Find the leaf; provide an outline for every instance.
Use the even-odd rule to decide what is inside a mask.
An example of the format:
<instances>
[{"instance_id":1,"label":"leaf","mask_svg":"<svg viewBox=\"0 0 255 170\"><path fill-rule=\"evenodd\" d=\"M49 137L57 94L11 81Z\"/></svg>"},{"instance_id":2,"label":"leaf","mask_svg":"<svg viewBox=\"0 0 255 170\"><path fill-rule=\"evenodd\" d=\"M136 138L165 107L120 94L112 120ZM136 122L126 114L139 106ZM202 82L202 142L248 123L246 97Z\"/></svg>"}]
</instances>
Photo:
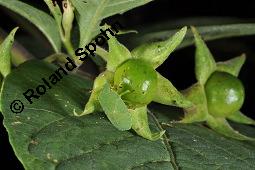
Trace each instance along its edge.
<instances>
[{"instance_id":1,"label":"leaf","mask_svg":"<svg viewBox=\"0 0 255 170\"><path fill-rule=\"evenodd\" d=\"M243 66L244 62L245 62L246 58L245 54L244 54L240 56L229 60L224 62L217 62L217 70L220 71L226 72L233 75L234 76L238 76L242 66Z\"/></svg>"},{"instance_id":2,"label":"leaf","mask_svg":"<svg viewBox=\"0 0 255 170\"><path fill-rule=\"evenodd\" d=\"M107 61L107 70L111 71L115 71L116 68L122 63L126 60L132 58L131 55L130 51L126 48L123 44L119 43L115 37L111 37L108 42L109 46L109 52L107 56L108 56Z\"/></svg>"},{"instance_id":3,"label":"leaf","mask_svg":"<svg viewBox=\"0 0 255 170\"><path fill-rule=\"evenodd\" d=\"M200 26L196 26L196 27L198 31L204 39L205 41L214 40L231 37L239 37L244 36L255 35L255 24L251 23L244 23L240 24L232 24L220 25ZM169 35L174 35L174 33L178 30L168 28L162 31L162 26L160 26L160 30L155 30L152 32L145 32L143 29L139 30L139 34L134 37L133 37L128 40L132 45L132 46L136 46L142 43L149 42L162 41L168 39ZM178 48L178 49L189 46L193 44L194 44L192 32L188 31L183 42ZM192 25L197 25L193 22L188 24ZM187 25L186 21L183 25ZM175 29L178 26L174 26Z\"/></svg>"},{"instance_id":4,"label":"leaf","mask_svg":"<svg viewBox=\"0 0 255 170\"><path fill-rule=\"evenodd\" d=\"M170 137L173 144L174 152L176 155L176 159L181 169L190 169L203 170L208 169L212 170L219 169L226 169L236 170L241 169L245 170L254 169L254 165L253 158L255 152L253 147L255 147L254 142L245 142L234 140L230 140L229 138L225 138L221 136L199 124L173 124L175 123L163 126L166 130L168 135Z\"/></svg>"},{"instance_id":5,"label":"leaf","mask_svg":"<svg viewBox=\"0 0 255 170\"><path fill-rule=\"evenodd\" d=\"M183 28L173 36L164 41L160 42L145 44L139 46L132 51L132 56L136 58L141 58L149 62L153 65L154 68L156 68L162 64L168 57L180 44L185 36L187 29L187 27L185 27Z\"/></svg>"},{"instance_id":6,"label":"leaf","mask_svg":"<svg viewBox=\"0 0 255 170\"><path fill-rule=\"evenodd\" d=\"M192 28L191 28L194 35L196 47L195 62L195 72L197 80L203 85L204 85L209 77L216 69L216 64L214 59L210 51L205 43L197 31L193 26Z\"/></svg>"},{"instance_id":7,"label":"leaf","mask_svg":"<svg viewBox=\"0 0 255 170\"><path fill-rule=\"evenodd\" d=\"M14 36L18 28L17 26L16 29L15 27L1 44L0 47L0 72L5 78L11 71L11 51L14 40Z\"/></svg>"},{"instance_id":8,"label":"leaf","mask_svg":"<svg viewBox=\"0 0 255 170\"><path fill-rule=\"evenodd\" d=\"M127 107L119 95L114 91L110 88L110 84L107 82L106 82L98 98L100 104L108 118L114 126L118 129L122 131L130 129L132 124L131 118L131 114L129 112Z\"/></svg>"},{"instance_id":9,"label":"leaf","mask_svg":"<svg viewBox=\"0 0 255 170\"><path fill-rule=\"evenodd\" d=\"M172 84L169 80L165 78L161 75L158 72L157 74L158 79L157 86L157 91L153 99L154 102L160 103L162 104L174 106L186 108L192 106L192 103L185 98Z\"/></svg>"},{"instance_id":10,"label":"leaf","mask_svg":"<svg viewBox=\"0 0 255 170\"><path fill-rule=\"evenodd\" d=\"M53 3L57 3L51 0L44 0L44 1L47 5L50 11L53 16L58 27L58 31L59 31L61 35L62 32L62 13L60 9L59 5Z\"/></svg>"},{"instance_id":11,"label":"leaf","mask_svg":"<svg viewBox=\"0 0 255 170\"><path fill-rule=\"evenodd\" d=\"M84 1L78 0L72 0L72 2L77 11L76 15L79 26L80 32L80 47L84 47L86 45L100 32L100 28L99 27L100 23L103 19L116 14L123 13L131 9L145 4L151 1L152 0L131 0L133 1L127 0L88 0Z\"/></svg>"},{"instance_id":12,"label":"leaf","mask_svg":"<svg viewBox=\"0 0 255 170\"><path fill-rule=\"evenodd\" d=\"M58 28L53 18L46 13L31 6L21 1L17 0L7 0L9 1L4 0L0 0L0 5L1 5L19 14L37 26L40 31L45 35L51 44L55 52L59 52L61 48L61 42L60 37L58 32Z\"/></svg>"},{"instance_id":13,"label":"leaf","mask_svg":"<svg viewBox=\"0 0 255 170\"><path fill-rule=\"evenodd\" d=\"M160 141L156 142L152 142L144 139L127 131L123 132L116 129L103 115L95 114L79 117L74 117L72 112L74 108L78 111L82 111L83 104L88 98L92 83L87 80L71 75L65 77L55 86L51 89L48 89L46 94L42 96L31 105L24 98L23 93L29 88L35 88L42 83L41 77L46 78L54 72L57 68L53 65L49 65L43 62L34 61L30 61L21 65L9 75L7 77L3 89L2 99L4 119L4 124L9 134L10 142L14 148L15 153L26 169L82 169L87 168L94 169L106 169L104 168L115 169L121 167L125 169L130 169L133 167L139 166L144 163L153 166L159 163L160 167L171 168L168 153ZM25 106L24 111L18 115L11 112L10 107L10 101L16 99L21 99Z\"/></svg>"},{"instance_id":14,"label":"leaf","mask_svg":"<svg viewBox=\"0 0 255 170\"><path fill-rule=\"evenodd\" d=\"M175 123L170 123L172 114L176 111L180 116L182 111L167 107L163 112L162 106L153 111L148 118L151 129L159 130L162 128L166 130L166 135L163 135L163 140L153 141L147 140L129 131L119 131L105 118L104 114L92 114L80 117L73 116L73 110L82 111L84 102L88 100L89 92L93 85L90 81L71 74L65 77L38 99L34 99L34 103L30 104L24 98L23 93L30 88L35 89L39 84L43 84L41 78L46 78L55 71L58 67L38 61L30 61L20 65L10 73L5 80L1 97L2 114L4 115L4 125L7 129L10 141L16 155L27 170L38 169L107 169L193 169L201 170L204 169L217 169L246 170L255 169L255 142L239 141L224 137L200 124L194 124L190 125ZM10 103L15 99L20 99L24 104L25 108L23 112L19 114L12 113L10 109ZM243 131L250 132L250 135L255 136L255 132L254 127L242 126ZM162 115L167 118L161 119Z\"/></svg>"}]
</instances>

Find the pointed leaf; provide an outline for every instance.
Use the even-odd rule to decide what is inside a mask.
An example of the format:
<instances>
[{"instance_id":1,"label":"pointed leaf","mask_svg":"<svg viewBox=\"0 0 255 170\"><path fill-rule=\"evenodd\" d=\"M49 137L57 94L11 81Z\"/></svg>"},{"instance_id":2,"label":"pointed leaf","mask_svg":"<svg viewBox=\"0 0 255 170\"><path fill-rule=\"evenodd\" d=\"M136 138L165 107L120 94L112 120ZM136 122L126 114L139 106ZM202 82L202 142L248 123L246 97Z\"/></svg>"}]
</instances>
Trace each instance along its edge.
<instances>
[{"instance_id":1,"label":"pointed leaf","mask_svg":"<svg viewBox=\"0 0 255 170\"><path fill-rule=\"evenodd\" d=\"M102 109L100 105L98 97L99 97L100 93L104 86L107 81L109 81L110 82L113 76L112 72L106 71L102 73L95 79L93 87L89 100L86 104L83 112L81 113L77 113L74 109L74 115L77 116L81 116L85 115L98 111L102 111Z\"/></svg>"},{"instance_id":2,"label":"pointed leaf","mask_svg":"<svg viewBox=\"0 0 255 170\"><path fill-rule=\"evenodd\" d=\"M234 76L238 76L242 66L243 66L244 62L245 62L246 58L245 54L242 55L234 58L224 62L217 62L217 70L219 71L226 72L233 75Z\"/></svg>"},{"instance_id":3,"label":"pointed leaf","mask_svg":"<svg viewBox=\"0 0 255 170\"><path fill-rule=\"evenodd\" d=\"M158 81L157 84L157 91L153 99L154 102L160 103L162 104L174 106L186 108L192 106L192 103L188 100L174 87L170 81L158 73L157 74Z\"/></svg>"},{"instance_id":4,"label":"pointed leaf","mask_svg":"<svg viewBox=\"0 0 255 170\"><path fill-rule=\"evenodd\" d=\"M255 120L252 119L248 117L239 111L235 113L230 115L231 116L229 116L226 118L234 122L245 124L251 125L255 125Z\"/></svg>"},{"instance_id":5,"label":"pointed leaf","mask_svg":"<svg viewBox=\"0 0 255 170\"><path fill-rule=\"evenodd\" d=\"M216 70L216 64L214 59L210 51L195 28L193 27L191 28L194 35L196 47L195 62L195 72L197 80L198 80L203 86L211 74L212 73Z\"/></svg>"},{"instance_id":6,"label":"pointed leaf","mask_svg":"<svg viewBox=\"0 0 255 170\"><path fill-rule=\"evenodd\" d=\"M93 37L95 37L100 31L99 25L104 18L120 13L122 13L131 9L145 4L151 1L152 0L131 0L133 1L127 0L88 0L84 1L78 0L71 0L73 4L77 11L76 15L80 30L80 43L79 47L83 47L91 41Z\"/></svg>"},{"instance_id":7,"label":"pointed leaf","mask_svg":"<svg viewBox=\"0 0 255 170\"><path fill-rule=\"evenodd\" d=\"M132 124L131 116L126 105L125 104L122 100L121 98L115 91L111 90L110 85L108 82L106 82L98 98L101 106L103 110L104 110L106 115L113 125L118 129L122 131L130 129Z\"/></svg>"},{"instance_id":8,"label":"pointed leaf","mask_svg":"<svg viewBox=\"0 0 255 170\"><path fill-rule=\"evenodd\" d=\"M225 136L239 140L254 140L255 142L255 138L251 138L241 134L237 131L232 128L226 120L225 118L215 118L211 116L208 116L207 122L208 126L217 132L224 135Z\"/></svg>"},{"instance_id":9,"label":"pointed leaf","mask_svg":"<svg viewBox=\"0 0 255 170\"><path fill-rule=\"evenodd\" d=\"M132 58L131 55L131 53L129 51L123 44L119 43L115 37L111 37L111 38L108 42L109 46L109 50L107 62L107 70L111 71L115 71L116 68L122 63L126 60Z\"/></svg>"},{"instance_id":10,"label":"pointed leaf","mask_svg":"<svg viewBox=\"0 0 255 170\"><path fill-rule=\"evenodd\" d=\"M62 13L58 4L56 4L58 3L51 0L44 0L44 1L47 5L50 11L54 18L56 23L57 23L58 28L61 34L62 32Z\"/></svg>"},{"instance_id":11,"label":"pointed leaf","mask_svg":"<svg viewBox=\"0 0 255 170\"><path fill-rule=\"evenodd\" d=\"M149 140L150 140L154 141L159 139L165 132L165 131L158 132L154 133L151 132L149 125L147 113L147 107L145 106L144 106L137 108L133 109L129 109L130 112L132 117L132 128L136 133L145 138Z\"/></svg>"},{"instance_id":12,"label":"pointed leaf","mask_svg":"<svg viewBox=\"0 0 255 170\"><path fill-rule=\"evenodd\" d=\"M178 32L167 40L159 42L152 43L146 44L139 46L132 51L132 56L136 58L141 58L151 63L154 68L156 68L161 65L176 48L180 45L182 41L185 36L187 29L187 27L184 27Z\"/></svg>"},{"instance_id":13,"label":"pointed leaf","mask_svg":"<svg viewBox=\"0 0 255 170\"><path fill-rule=\"evenodd\" d=\"M201 122L206 120L208 116L209 113L208 112L206 94L205 94L203 86L198 83L192 86L184 91L183 92L184 96L193 103L193 106L189 108L185 108L184 110L185 112L185 116L181 121L182 123L186 123Z\"/></svg>"},{"instance_id":14,"label":"pointed leaf","mask_svg":"<svg viewBox=\"0 0 255 170\"><path fill-rule=\"evenodd\" d=\"M0 72L5 78L11 71L11 51L14 40L14 36L18 28L17 26L16 28L14 28L2 43L0 46Z\"/></svg>"},{"instance_id":15,"label":"pointed leaf","mask_svg":"<svg viewBox=\"0 0 255 170\"><path fill-rule=\"evenodd\" d=\"M55 51L55 52L59 52L61 48L61 42L56 23L52 17L46 13L40 10L36 9L36 8L25 3L21 1L15 0L7 0L9 1L4 0L0 0L0 5L1 5L19 14L24 17L37 26L40 31L45 35L53 47Z\"/></svg>"}]
</instances>

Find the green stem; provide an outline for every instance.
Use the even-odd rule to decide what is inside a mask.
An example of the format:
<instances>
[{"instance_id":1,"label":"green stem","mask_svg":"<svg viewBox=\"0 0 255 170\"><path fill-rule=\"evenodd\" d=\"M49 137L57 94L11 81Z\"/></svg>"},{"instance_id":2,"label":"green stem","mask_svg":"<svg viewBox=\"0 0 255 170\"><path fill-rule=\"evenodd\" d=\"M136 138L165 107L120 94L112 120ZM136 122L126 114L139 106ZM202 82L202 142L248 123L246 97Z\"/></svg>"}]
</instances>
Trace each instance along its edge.
<instances>
[{"instance_id":1,"label":"green stem","mask_svg":"<svg viewBox=\"0 0 255 170\"><path fill-rule=\"evenodd\" d=\"M70 39L64 38L63 37L62 41L66 49L68 54L70 55L72 59L78 67L83 63L83 62L79 60L79 59L75 54L74 49L71 43Z\"/></svg>"},{"instance_id":2,"label":"green stem","mask_svg":"<svg viewBox=\"0 0 255 170\"><path fill-rule=\"evenodd\" d=\"M103 60L107 61L108 57L108 52L104 49L99 46L97 46L97 49L95 53L101 57L102 57Z\"/></svg>"},{"instance_id":3,"label":"green stem","mask_svg":"<svg viewBox=\"0 0 255 170\"><path fill-rule=\"evenodd\" d=\"M67 62L66 58L66 54L62 53L56 53L54 54L53 54L43 59L45 61L51 63L57 60L58 61L62 63L63 63Z\"/></svg>"},{"instance_id":4,"label":"green stem","mask_svg":"<svg viewBox=\"0 0 255 170\"><path fill-rule=\"evenodd\" d=\"M74 61L76 59L73 47L70 41L69 40L64 38L63 41L63 43L68 53L72 58Z\"/></svg>"}]
</instances>

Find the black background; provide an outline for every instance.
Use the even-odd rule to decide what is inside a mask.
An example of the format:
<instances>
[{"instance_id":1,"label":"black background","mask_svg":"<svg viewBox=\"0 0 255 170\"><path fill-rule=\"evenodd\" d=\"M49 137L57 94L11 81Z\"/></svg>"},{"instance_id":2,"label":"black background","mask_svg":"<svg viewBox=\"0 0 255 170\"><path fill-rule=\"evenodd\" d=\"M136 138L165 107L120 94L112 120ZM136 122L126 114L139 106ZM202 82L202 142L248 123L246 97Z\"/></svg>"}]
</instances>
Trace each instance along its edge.
<instances>
[{"instance_id":1,"label":"black background","mask_svg":"<svg viewBox=\"0 0 255 170\"><path fill-rule=\"evenodd\" d=\"M160 0L156 0L144 6L136 8L122 15L117 15L106 20L120 20L122 24L128 28L135 29L143 25L149 26L150 24L154 25L162 21L173 22L185 18L191 18L196 17L197 19L196 23L199 23L199 18L206 18L209 20L213 17L218 17L231 18L237 21L253 23L255 20L255 1L232 1L228 2L223 0L205 1L202 2L198 1L161 0ZM224 60L237 56L243 53L247 53L247 60L240 74L240 78L244 83L246 91L246 100L242 110L243 112L251 117L255 118L255 107L254 103L255 99L255 83L254 79L255 67L255 36L248 36L250 37L235 38L231 38L209 42L207 43L217 61ZM163 65L158 68L158 71L168 78L179 89L183 89L195 82L194 71L194 47L189 47L182 50L175 52ZM17 21L17 16L11 12L1 7L0 10L0 28L8 32L17 25L21 28L16 36L26 36L36 39L30 32L30 26L34 29L32 25L26 23L26 25L22 19ZM1 122L0 129L0 162L6 164L14 169L20 169L22 166L17 159L8 141L8 135ZM27 0L24 2L28 2L41 9L47 10L47 8L41 0L35 0L31 1ZM48 44L43 44L43 50L39 58L52 53L52 50ZM4 119L0 113L1 121ZM37 50L42 48L40 45Z\"/></svg>"}]
</instances>

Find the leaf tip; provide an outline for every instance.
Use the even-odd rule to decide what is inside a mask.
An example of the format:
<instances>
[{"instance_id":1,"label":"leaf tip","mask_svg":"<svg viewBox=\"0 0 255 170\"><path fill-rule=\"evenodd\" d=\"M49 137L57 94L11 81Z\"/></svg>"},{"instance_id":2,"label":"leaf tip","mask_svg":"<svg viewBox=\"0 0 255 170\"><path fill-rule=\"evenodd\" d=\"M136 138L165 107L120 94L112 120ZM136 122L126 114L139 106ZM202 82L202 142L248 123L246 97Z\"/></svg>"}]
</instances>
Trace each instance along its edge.
<instances>
[{"instance_id":1,"label":"leaf tip","mask_svg":"<svg viewBox=\"0 0 255 170\"><path fill-rule=\"evenodd\" d=\"M86 109L82 112L80 113L75 111L77 110L73 109L73 115L78 117L89 114L93 112L92 109L88 110L89 109Z\"/></svg>"}]
</instances>

